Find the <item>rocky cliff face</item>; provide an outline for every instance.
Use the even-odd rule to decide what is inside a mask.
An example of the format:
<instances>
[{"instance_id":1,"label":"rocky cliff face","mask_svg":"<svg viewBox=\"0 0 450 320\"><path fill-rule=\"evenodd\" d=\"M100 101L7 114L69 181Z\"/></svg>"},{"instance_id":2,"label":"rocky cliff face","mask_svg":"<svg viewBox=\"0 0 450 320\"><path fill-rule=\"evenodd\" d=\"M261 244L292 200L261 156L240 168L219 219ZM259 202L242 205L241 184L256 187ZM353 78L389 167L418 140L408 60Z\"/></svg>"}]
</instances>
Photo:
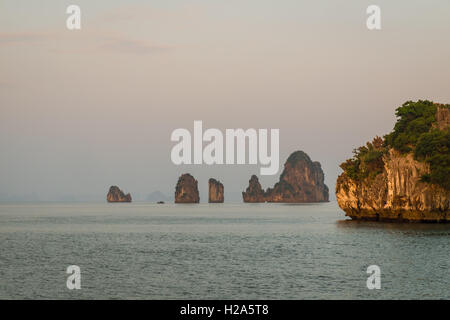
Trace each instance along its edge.
<instances>
[{"instance_id":1,"label":"rocky cliff face","mask_svg":"<svg viewBox=\"0 0 450 320\"><path fill-rule=\"evenodd\" d=\"M176 186L175 195L175 203L199 203L200 200L198 188L198 183L193 176L187 173L180 176L178 182Z\"/></svg>"},{"instance_id":2,"label":"rocky cliff face","mask_svg":"<svg viewBox=\"0 0 450 320\"><path fill-rule=\"evenodd\" d=\"M243 191L242 193L244 202L253 202L251 203L265 202L265 193L261 186L258 179L256 175L252 175L250 180L249 181L249 185L244 193Z\"/></svg>"},{"instance_id":3,"label":"rocky cliff face","mask_svg":"<svg viewBox=\"0 0 450 320\"><path fill-rule=\"evenodd\" d=\"M439 130L443 130L446 129L450 127L450 109L444 107L440 105L437 107L436 117L436 121L435 128L436 126Z\"/></svg>"},{"instance_id":4,"label":"rocky cliff face","mask_svg":"<svg viewBox=\"0 0 450 320\"><path fill-rule=\"evenodd\" d=\"M318 202L324 202L328 201L329 195L328 187L324 183L324 175L319 162L313 162L305 152L301 151L296 151L290 155L284 166L280 179L273 188L268 188L264 193L256 176L252 176L247 189L243 194L244 202L272 202L295 203Z\"/></svg>"},{"instance_id":5,"label":"rocky cliff face","mask_svg":"<svg viewBox=\"0 0 450 320\"><path fill-rule=\"evenodd\" d=\"M132 200L130 193L129 193L125 195L123 191L121 190L116 186L111 186L107 195L107 201L110 202L131 202Z\"/></svg>"},{"instance_id":6,"label":"rocky cliff face","mask_svg":"<svg viewBox=\"0 0 450 320\"><path fill-rule=\"evenodd\" d=\"M450 193L439 186L419 181L422 175L429 172L428 164L415 161L412 154L403 155L391 148L388 154L383 157L384 170L373 179L366 179L362 181L356 181L351 179L344 173L337 178L336 195L339 206L345 211L346 215L353 219L370 220L392 220L426 222L437 222L450 221Z\"/></svg>"},{"instance_id":7,"label":"rocky cliff face","mask_svg":"<svg viewBox=\"0 0 450 320\"><path fill-rule=\"evenodd\" d=\"M208 181L209 187L209 203L223 203L224 201L224 188L223 184L219 181L212 178Z\"/></svg>"},{"instance_id":8,"label":"rocky cliff face","mask_svg":"<svg viewBox=\"0 0 450 320\"><path fill-rule=\"evenodd\" d=\"M390 146L382 157L382 171L374 177L367 177L363 179L352 179L344 172L338 177L336 187L336 195L339 206L345 211L346 215L353 219L368 220L426 222L450 222L450 191L442 186L423 181L422 177L430 173L430 165L425 162L415 160L412 152L402 154ZM450 126L450 111L448 107L437 104L436 115L436 120L432 125L432 129L447 130ZM444 155L449 153L442 148L439 152Z\"/></svg>"},{"instance_id":9,"label":"rocky cliff face","mask_svg":"<svg viewBox=\"0 0 450 320\"><path fill-rule=\"evenodd\" d=\"M290 155L284 166L284 169L280 177L280 181L266 191L266 201L271 202L292 202L296 203L309 202L325 202L329 201L329 189L324 183L324 174L319 162L312 162L308 155L302 151L296 151Z\"/></svg>"}]
</instances>

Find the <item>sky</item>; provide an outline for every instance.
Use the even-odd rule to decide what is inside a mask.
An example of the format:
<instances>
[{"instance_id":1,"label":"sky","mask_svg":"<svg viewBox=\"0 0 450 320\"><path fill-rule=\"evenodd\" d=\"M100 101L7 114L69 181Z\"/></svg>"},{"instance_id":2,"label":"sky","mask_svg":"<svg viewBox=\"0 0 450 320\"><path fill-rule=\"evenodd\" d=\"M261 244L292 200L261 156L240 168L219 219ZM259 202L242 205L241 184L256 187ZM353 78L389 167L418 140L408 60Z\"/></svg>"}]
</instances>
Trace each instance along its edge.
<instances>
[{"instance_id":1,"label":"sky","mask_svg":"<svg viewBox=\"0 0 450 320\"><path fill-rule=\"evenodd\" d=\"M280 130L280 171L276 175L259 177L264 188L271 186L278 180L284 162L292 151L302 150L321 165L333 200L336 178L341 172L339 164L352 155L352 150L376 136L388 133L395 123L395 109L407 100L427 99L450 104L450 2L446 0L415 1L411 0L384 1L345 0L323 1L273 0L109 1L48 1L1 0L0 5L0 200L104 200L110 185L116 185L140 199L157 190L172 196L178 177L188 171L199 181L201 202L207 201L207 183L211 176L224 182L226 200L238 201L252 174L259 174L259 165L174 165L169 157L174 143L169 139L173 130L183 128L193 131L194 120L202 120L204 128L217 128L224 132L228 128L276 128ZM366 28L366 9L371 3L381 7L381 30L371 31ZM81 30L68 30L66 9L71 3L81 7Z\"/></svg>"}]
</instances>

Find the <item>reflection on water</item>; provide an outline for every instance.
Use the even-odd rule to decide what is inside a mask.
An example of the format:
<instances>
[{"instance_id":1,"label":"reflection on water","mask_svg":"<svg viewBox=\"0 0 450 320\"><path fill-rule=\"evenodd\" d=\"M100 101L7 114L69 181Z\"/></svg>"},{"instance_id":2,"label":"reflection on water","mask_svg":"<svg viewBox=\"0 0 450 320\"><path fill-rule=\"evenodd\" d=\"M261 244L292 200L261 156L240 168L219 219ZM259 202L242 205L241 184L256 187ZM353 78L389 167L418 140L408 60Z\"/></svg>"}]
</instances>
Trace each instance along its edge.
<instances>
[{"instance_id":1,"label":"reflection on water","mask_svg":"<svg viewBox=\"0 0 450 320\"><path fill-rule=\"evenodd\" d=\"M364 221L356 220L347 219L336 221L337 227L343 229L373 229L388 230L397 231L405 233L414 233L427 235L450 235L450 224L446 223L408 223L392 222Z\"/></svg>"},{"instance_id":2,"label":"reflection on water","mask_svg":"<svg viewBox=\"0 0 450 320\"><path fill-rule=\"evenodd\" d=\"M121 204L50 204L0 205L0 298L90 299L95 298L158 299L375 299L450 298L449 245L450 225L418 224L348 221L335 203L309 204L239 204L161 205L141 203ZM71 291L66 288L66 267L74 264L81 267L82 289ZM366 286L367 267L374 264L381 268L382 286L381 290L368 290Z\"/></svg>"}]
</instances>

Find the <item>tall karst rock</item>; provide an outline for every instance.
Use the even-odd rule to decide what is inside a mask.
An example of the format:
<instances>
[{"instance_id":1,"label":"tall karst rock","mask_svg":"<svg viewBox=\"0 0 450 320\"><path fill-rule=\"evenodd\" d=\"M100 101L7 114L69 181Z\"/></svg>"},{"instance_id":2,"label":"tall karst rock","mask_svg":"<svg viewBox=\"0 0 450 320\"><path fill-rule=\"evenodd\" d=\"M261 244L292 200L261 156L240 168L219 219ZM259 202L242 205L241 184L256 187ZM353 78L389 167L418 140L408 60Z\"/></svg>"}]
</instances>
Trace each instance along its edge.
<instances>
[{"instance_id":1,"label":"tall karst rock","mask_svg":"<svg viewBox=\"0 0 450 320\"><path fill-rule=\"evenodd\" d=\"M265 202L265 193L263 189L262 188L257 176L256 175L252 175L250 180L249 181L249 185L244 193L243 191L242 194L244 203L245 202L253 202L251 203Z\"/></svg>"},{"instance_id":2,"label":"tall karst rock","mask_svg":"<svg viewBox=\"0 0 450 320\"><path fill-rule=\"evenodd\" d=\"M199 203L200 200L198 188L198 182L193 176L187 173L180 176L177 183L175 193L175 203Z\"/></svg>"},{"instance_id":3,"label":"tall karst rock","mask_svg":"<svg viewBox=\"0 0 450 320\"><path fill-rule=\"evenodd\" d=\"M268 188L264 193L256 176L252 176L249 186L243 194L244 202L271 202L292 203L325 202L329 201L329 191L324 182L324 174L319 162L313 162L305 152L301 151L296 151L289 156L284 166L279 182L276 183L273 188Z\"/></svg>"},{"instance_id":4,"label":"tall karst rock","mask_svg":"<svg viewBox=\"0 0 450 320\"><path fill-rule=\"evenodd\" d=\"M271 202L290 202L294 203L311 202L329 202L329 190L324 181L324 175L320 163L311 161L310 157L304 151L296 151L289 156L284 166L284 169L280 177L280 181L272 188L267 189L266 194L266 201Z\"/></svg>"},{"instance_id":5,"label":"tall karst rock","mask_svg":"<svg viewBox=\"0 0 450 320\"><path fill-rule=\"evenodd\" d=\"M107 202L131 202L132 200L131 194L130 193L126 194L116 186L111 186L108 193L107 194Z\"/></svg>"},{"instance_id":6,"label":"tall karst rock","mask_svg":"<svg viewBox=\"0 0 450 320\"><path fill-rule=\"evenodd\" d=\"M209 203L223 203L224 201L224 187L222 183L216 179L210 178L208 182L209 188Z\"/></svg>"}]
</instances>

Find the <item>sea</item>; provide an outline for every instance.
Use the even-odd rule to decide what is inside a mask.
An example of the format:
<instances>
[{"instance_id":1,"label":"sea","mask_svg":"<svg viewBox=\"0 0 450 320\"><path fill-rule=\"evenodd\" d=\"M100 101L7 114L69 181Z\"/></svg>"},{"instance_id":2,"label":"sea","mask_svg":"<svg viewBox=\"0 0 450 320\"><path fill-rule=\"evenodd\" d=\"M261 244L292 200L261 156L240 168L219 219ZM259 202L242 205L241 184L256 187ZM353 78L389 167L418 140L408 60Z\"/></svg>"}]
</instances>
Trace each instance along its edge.
<instances>
[{"instance_id":1,"label":"sea","mask_svg":"<svg viewBox=\"0 0 450 320\"><path fill-rule=\"evenodd\" d=\"M160 204L132 202L127 203L0 203L0 299L450 299L450 224L421 224L350 221L334 202L315 204L231 204ZM79 266L79 289L70 289L67 282L73 271L70 266ZM372 286L378 280L379 289ZM379 271L375 274L373 265Z\"/></svg>"}]
</instances>

